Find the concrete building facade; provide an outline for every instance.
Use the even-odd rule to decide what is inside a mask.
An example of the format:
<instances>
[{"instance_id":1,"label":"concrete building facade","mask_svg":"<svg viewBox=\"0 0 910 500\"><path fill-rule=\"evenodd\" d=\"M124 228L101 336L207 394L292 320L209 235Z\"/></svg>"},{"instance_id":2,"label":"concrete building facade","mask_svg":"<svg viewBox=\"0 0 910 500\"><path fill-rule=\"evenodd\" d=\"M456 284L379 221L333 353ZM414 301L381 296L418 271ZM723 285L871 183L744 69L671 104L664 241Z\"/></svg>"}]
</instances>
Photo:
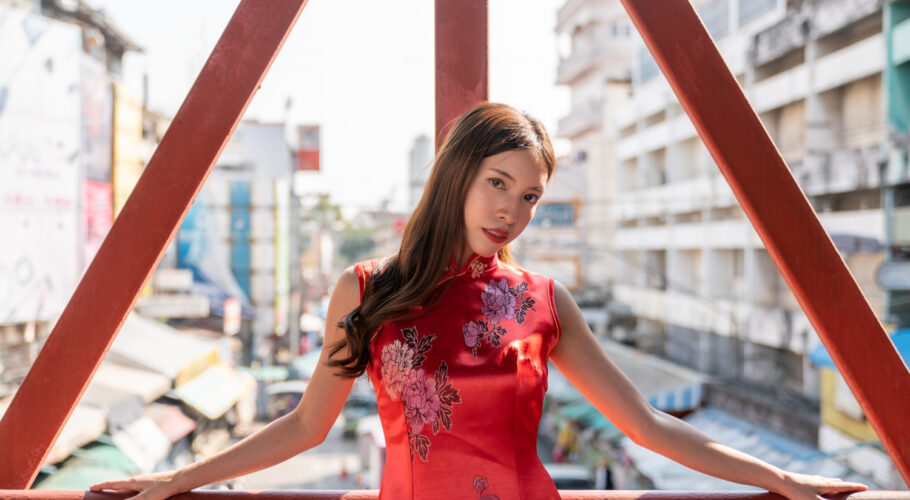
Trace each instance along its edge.
<instances>
[{"instance_id":1,"label":"concrete building facade","mask_svg":"<svg viewBox=\"0 0 910 500\"><path fill-rule=\"evenodd\" d=\"M632 97L622 106L605 110L615 132L615 161L604 163L617 194L607 213L611 253L618 257L609 278L614 301L626 305L636 318L634 326L612 327L611 334L616 338L732 383L708 391L708 403L744 415L829 452L857 444L832 427L818 411L822 381L808 355L820 341L644 45L639 42L632 80ZM706 0L693 2L698 13L858 283L876 314L886 321L886 295L876 280L876 271L885 258L886 219L903 215L903 209L883 210L883 178L894 184L900 163L884 161L887 142L885 85L886 47L883 25L885 1ZM878 463L888 463L887 456L877 453Z\"/></svg>"}]
</instances>

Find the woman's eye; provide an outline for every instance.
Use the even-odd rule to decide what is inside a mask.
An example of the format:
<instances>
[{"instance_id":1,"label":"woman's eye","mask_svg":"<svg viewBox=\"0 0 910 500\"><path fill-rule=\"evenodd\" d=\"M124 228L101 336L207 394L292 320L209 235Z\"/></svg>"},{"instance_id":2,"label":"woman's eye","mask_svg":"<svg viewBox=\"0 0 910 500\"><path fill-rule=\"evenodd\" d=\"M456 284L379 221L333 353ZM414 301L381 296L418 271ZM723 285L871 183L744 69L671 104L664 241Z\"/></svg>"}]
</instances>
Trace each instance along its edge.
<instances>
[{"instance_id":1,"label":"woman's eye","mask_svg":"<svg viewBox=\"0 0 910 500\"><path fill-rule=\"evenodd\" d=\"M492 185L497 188L504 188L504 183L501 179L495 178L490 178L489 180Z\"/></svg>"},{"instance_id":2,"label":"woman's eye","mask_svg":"<svg viewBox=\"0 0 910 500\"><path fill-rule=\"evenodd\" d=\"M538 196L534 194L529 194L525 196L525 199L529 202L533 204L537 202L538 198Z\"/></svg>"}]
</instances>

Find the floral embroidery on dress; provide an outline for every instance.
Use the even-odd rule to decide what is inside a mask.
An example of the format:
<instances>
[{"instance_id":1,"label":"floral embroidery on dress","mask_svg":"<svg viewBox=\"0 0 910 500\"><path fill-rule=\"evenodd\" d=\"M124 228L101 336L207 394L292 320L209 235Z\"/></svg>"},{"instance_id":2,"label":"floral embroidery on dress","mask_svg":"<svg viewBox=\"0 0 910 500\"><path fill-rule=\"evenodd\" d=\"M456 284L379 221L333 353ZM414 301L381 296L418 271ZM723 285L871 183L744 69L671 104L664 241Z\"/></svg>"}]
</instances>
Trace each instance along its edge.
<instances>
[{"instance_id":1,"label":"floral embroidery on dress","mask_svg":"<svg viewBox=\"0 0 910 500\"><path fill-rule=\"evenodd\" d=\"M411 457L413 461L415 452L423 461L427 461L430 439L421 432L427 424L431 426L433 434L437 434L442 426L449 432L452 425L451 417L453 404L462 402L459 393L448 380L448 368L445 361L441 361L439 367L431 377L422 367L426 358L425 354L432 347L431 343L437 337L434 333L420 338L416 327L401 329L405 342L397 339L383 347L381 354L382 365L381 370L382 381L388 396L393 400L401 399L405 410L405 416L408 426L408 438Z\"/></svg>"},{"instance_id":2,"label":"floral embroidery on dress","mask_svg":"<svg viewBox=\"0 0 910 500\"><path fill-rule=\"evenodd\" d=\"M484 263L479 260L475 259L475 260L471 262L470 267L472 271L472 278L478 278L484 271L486 267Z\"/></svg>"},{"instance_id":3,"label":"floral embroidery on dress","mask_svg":"<svg viewBox=\"0 0 910 500\"><path fill-rule=\"evenodd\" d=\"M479 500L499 500L498 496L491 494L484 495L483 492L489 487L489 483L487 479L481 476L475 475L473 482L473 486L477 492Z\"/></svg>"},{"instance_id":4,"label":"floral embroidery on dress","mask_svg":"<svg viewBox=\"0 0 910 500\"><path fill-rule=\"evenodd\" d=\"M534 307L536 301L527 294L528 286L527 282L522 282L515 287L511 287L505 278L491 280L485 287L481 295L482 305L481 311L486 318L465 323L462 329L466 346L472 349L473 356L477 359L477 351L483 341L488 341L493 347L501 347L500 339L509 332L500 324L504 320L514 320L519 324L523 324L528 311L537 311Z\"/></svg>"}]
</instances>

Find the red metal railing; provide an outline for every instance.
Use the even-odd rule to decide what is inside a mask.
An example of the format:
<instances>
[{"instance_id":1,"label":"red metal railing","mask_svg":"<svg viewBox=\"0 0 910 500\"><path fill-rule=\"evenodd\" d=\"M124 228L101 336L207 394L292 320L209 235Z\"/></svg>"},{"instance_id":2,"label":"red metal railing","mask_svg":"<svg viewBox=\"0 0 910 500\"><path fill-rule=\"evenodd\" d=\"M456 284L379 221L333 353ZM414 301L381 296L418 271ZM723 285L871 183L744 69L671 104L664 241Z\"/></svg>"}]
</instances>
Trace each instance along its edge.
<instances>
[{"instance_id":1,"label":"red metal railing","mask_svg":"<svg viewBox=\"0 0 910 500\"><path fill-rule=\"evenodd\" d=\"M782 500L782 496L772 493L750 493L739 491L661 491L639 490L580 490L576 491L559 491L562 500ZM375 490L357 490L355 491L198 491L172 496L171 500L376 500L380 494ZM0 498L7 500L108 500L126 498L126 495L117 493L96 493L89 491L0 490ZM864 491L847 495L837 495L838 500L910 500L910 491Z\"/></svg>"},{"instance_id":2,"label":"red metal railing","mask_svg":"<svg viewBox=\"0 0 910 500\"><path fill-rule=\"evenodd\" d=\"M560 491L561 500L783 500L782 496L765 492L728 492L617 490L581 490L577 491ZM203 491L187 493L174 496L171 500L373 500L377 500L379 493L375 490L350 491ZM109 500L126 498L125 494L99 493L78 491L0 490L0 499L11 500ZM836 496L840 500L910 500L910 492L869 491Z\"/></svg>"}]
</instances>

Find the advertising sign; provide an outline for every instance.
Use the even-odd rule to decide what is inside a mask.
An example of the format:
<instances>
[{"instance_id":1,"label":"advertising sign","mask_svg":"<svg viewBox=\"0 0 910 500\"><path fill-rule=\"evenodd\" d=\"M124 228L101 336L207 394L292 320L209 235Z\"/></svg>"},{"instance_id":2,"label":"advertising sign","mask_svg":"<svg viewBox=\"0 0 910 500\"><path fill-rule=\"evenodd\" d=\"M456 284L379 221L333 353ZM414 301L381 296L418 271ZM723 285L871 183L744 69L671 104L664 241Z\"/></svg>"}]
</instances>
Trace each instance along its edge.
<instances>
[{"instance_id":1,"label":"advertising sign","mask_svg":"<svg viewBox=\"0 0 910 500\"><path fill-rule=\"evenodd\" d=\"M0 226L5 244L0 245L0 324L52 319L59 315L75 287L79 276L80 242L77 228L79 197L81 193L79 178L81 135L79 80L80 76L81 34L78 28L0 6L0 170Z\"/></svg>"},{"instance_id":2,"label":"advertising sign","mask_svg":"<svg viewBox=\"0 0 910 500\"><path fill-rule=\"evenodd\" d=\"M298 127L297 170L304 171L320 171L319 138L319 125L305 125Z\"/></svg>"}]
</instances>

